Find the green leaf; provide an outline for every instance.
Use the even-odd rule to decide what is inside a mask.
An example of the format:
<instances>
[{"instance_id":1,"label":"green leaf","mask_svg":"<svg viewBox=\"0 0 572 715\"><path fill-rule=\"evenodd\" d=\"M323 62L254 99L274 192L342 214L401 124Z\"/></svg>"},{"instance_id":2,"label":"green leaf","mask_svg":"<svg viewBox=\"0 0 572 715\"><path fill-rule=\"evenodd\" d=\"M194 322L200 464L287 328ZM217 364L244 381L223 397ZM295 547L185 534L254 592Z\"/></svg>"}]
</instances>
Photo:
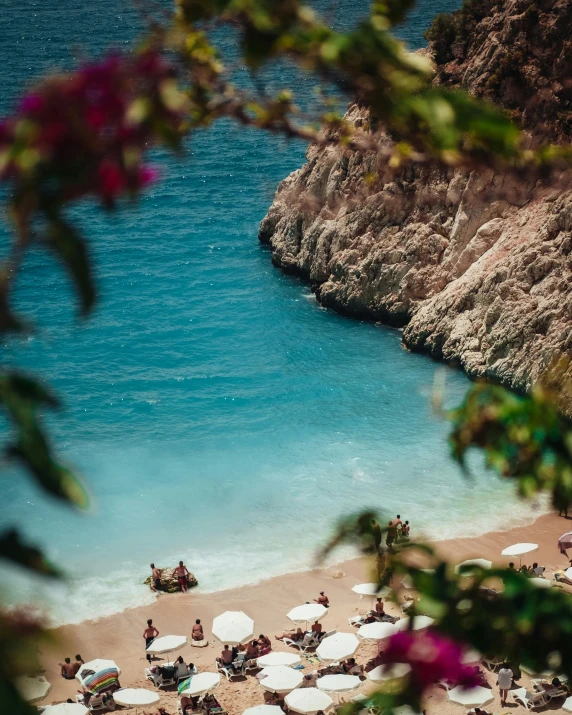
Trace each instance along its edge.
<instances>
[{"instance_id":1,"label":"green leaf","mask_svg":"<svg viewBox=\"0 0 572 715\"><path fill-rule=\"evenodd\" d=\"M45 558L40 549L29 545L23 542L18 532L15 529L6 531L0 535L0 558L4 559L42 575L59 578L62 573Z\"/></svg>"},{"instance_id":2,"label":"green leaf","mask_svg":"<svg viewBox=\"0 0 572 715\"><path fill-rule=\"evenodd\" d=\"M20 461L27 467L41 487L52 495L83 508L87 507L89 500L86 490L81 483L68 469L57 462L48 439L41 425L37 412L40 406L57 407L57 401L43 386L27 377L17 373L6 373L0 376L0 403L13 421L16 431L16 439L5 448L7 455Z\"/></svg>"},{"instance_id":3,"label":"green leaf","mask_svg":"<svg viewBox=\"0 0 572 715\"><path fill-rule=\"evenodd\" d=\"M80 299L81 313L85 315L90 312L94 304L96 295L88 253L86 244L74 227L59 217L53 218L49 217L48 239L49 246L55 251L67 268L75 284Z\"/></svg>"}]
</instances>

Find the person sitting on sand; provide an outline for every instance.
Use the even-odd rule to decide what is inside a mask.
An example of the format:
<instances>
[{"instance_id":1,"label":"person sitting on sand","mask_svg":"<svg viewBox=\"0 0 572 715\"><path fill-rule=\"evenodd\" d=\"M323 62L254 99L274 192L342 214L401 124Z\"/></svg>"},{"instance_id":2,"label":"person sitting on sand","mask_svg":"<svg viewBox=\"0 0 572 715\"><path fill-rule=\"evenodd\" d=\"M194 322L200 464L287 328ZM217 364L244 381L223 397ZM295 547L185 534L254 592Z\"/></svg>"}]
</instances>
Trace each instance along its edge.
<instances>
[{"instance_id":1,"label":"person sitting on sand","mask_svg":"<svg viewBox=\"0 0 572 715\"><path fill-rule=\"evenodd\" d=\"M152 570L152 579L150 587L151 591L157 592L162 589L161 584L161 569L157 568L154 563L150 563L150 567Z\"/></svg>"},{"instance_id":2,"label":"person sitting on sand","mask_svg":"<svg viewBox=\"0 0 572 715\"><path fill-rule=\"evenodd\" d=\"M260 655L262 656L268 654L272 649L271 640L263 634L260 634L258 640L260 648Z\"/></svg>"},{"instance_id":3,"label":"person sitting on sand","mask_svg":"<svg viewBox=\"0 0 572 715\"><path fill-rule=\"evenodd\" d=\"M303 675L303 680L301 686L299 686L303 688L314 687L316 686L316 682L318 678L318 673L311 673Z\"/></svg>"},{"instance_id":4,"label":"person sitting on sand","mask_svg":"<svg viewBox=\"0 0 572 715\"><path fill-rule=\"evenodd\" d=\"M203 627L201 623L200 619L196 619L195 623L192 628L192 640L198 642L204 640L204 634Z\"/></svg>"},{"instance_id":5,"label":"person sitting on sand","mask_svg":"<svg viewBox=\"0 0 572 715\"><path fill-rule=\"evenodd\" d=\"M85 664L80 654L76 654L75 657L75 665L77 665L77 671L75 672L79 672L80 668Z\"/></svg>"},{"instance_id":6,"label":"person sitting on sand","mask_svg":"<svg viewBox=\"0 0 572 715\"><path fill-rule=\"evenodd\" d=\"M312 624L311 629L311 631L317 639L318 640L320 640L323 636L323 629L322 624L317 621L316 621Z\"/></svg>"},{"instance_id":7,"label":"person sitting on sand","mask_svg":"<svg viewBox=\"0 0 572 715\"><path fill-rule=\"evenodd\" d=\"M320 591L320 595L319 595L318 599L314 599L315 602L326 607L327 608L329 608L329 600L327 596L325 595L324 591Z\"/></svg>"},{"instance_id":8,"label":"person sitting on sand","mask_svg":"<svg viewBox=\"0 0 572 715\"><path fill-rule=\"evenodd\" d=\"M545 571L545 567L537 565L539 564L535 562L534 562L532 566L532 569L536 577L543 577L544 571Z\"/></svg>"},{"instance_id":9,"label":"person sitting on sand","mask_svg":"<svg viewBox=\"0 0 572 715\"><path fill-rule=\"evenodd\" d=\"M63 663L59 663L61 671L61 675L64 679L73 680L75 676L79 669L79 663L76 667L76 663L72 664L70 658L66 657Z\"/></svg>"},{"instance_id":10,"label":"person sitting on sand","mask_svg":"<svg viewBox=\"0 0 572 715\"><path fill-rule=\"evenodd\" d=\"M175 568L174 573L177 578L180 588L183 593L188 593L188 577L190 574L187 568L184 564L183 561L179 561L179 565Z\"/></svg>"},{"instance_id":11,"label":"person sitting on sand","mask_svg":"<svg viewBox=\"0 0 572 715\"><path fill-rule=\"evenodd\" d=\"M295 630L288 631L280 635L275 635L275 639L281 641L286 638L297 642L304 639L305 634L303 630L299 627Z\"/></svg>"},{"instance_id":12,"label":"person sitting on sand","mask_svg":"<svg viewBox=\"0 0 572 715\"><path fill-rule=\"evenodd\" d=\"M375 612L378 616L381 619L385 614L384 602L383 601L381 597L377 597L375 607Z\"/></svg>"}]
</instances>

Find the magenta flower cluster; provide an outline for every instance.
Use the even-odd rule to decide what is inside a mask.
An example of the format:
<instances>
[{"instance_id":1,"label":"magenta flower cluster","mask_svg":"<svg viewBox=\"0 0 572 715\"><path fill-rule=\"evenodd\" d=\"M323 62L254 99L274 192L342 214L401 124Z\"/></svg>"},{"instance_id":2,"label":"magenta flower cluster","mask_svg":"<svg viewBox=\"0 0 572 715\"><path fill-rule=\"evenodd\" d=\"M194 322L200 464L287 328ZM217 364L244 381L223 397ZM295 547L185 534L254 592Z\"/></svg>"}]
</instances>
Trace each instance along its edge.
<instances>
[{"instance_id":1,"label":"magenta flower cluster","mask_svg":"<svg viewBox=\"0 0 572 715\"><path fill-rule=\"evenodd\" d=\"M406 631L398 633L392 636L387 647L383 653L383 660L389 663L407 663L412 667L411 680L411 685L420 693L430 686L441 681L445 681L451 686L459 685L468 688L473 687L479 684L479 676L474 667L464 665L462 661L464 650L462 646L432 630L422 632Z\"/></svg>"},{"instance_id":2,"label":"magenta flower cluster","mask_svg":"<svg viewBox=\"0 0 572 715\"><path fill-rule=\"evenodd\" d=\"M0 124L0 178L14 182L17 192L34 197L36 204L63 203L88 194L95 195L108 205L121 195L136 193L154 178L154 172L143 163L144 152L157 141L178 142L182 119L183 97L176 88L173 68L158 52L148 51L131 57L114 55L97 64L89 64L70 74L49 79L23 98L15 115Z\"/></svg>"}]
</instances>

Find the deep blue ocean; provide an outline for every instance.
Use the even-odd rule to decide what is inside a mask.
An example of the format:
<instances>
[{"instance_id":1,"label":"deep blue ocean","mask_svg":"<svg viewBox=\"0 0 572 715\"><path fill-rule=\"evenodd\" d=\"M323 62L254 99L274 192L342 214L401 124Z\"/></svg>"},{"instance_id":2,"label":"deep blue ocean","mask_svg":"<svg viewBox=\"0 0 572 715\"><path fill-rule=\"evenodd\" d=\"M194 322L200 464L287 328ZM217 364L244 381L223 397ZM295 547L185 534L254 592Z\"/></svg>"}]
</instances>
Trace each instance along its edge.
<instances>
[{"instance_id":1,"label":"deep blue ocean","mask_svg":"<svg viewBox=\"0 0 572 715\"><path fill-rule=\"evenodd\" d=\"M278 272L257 240L257 230L279 181L304 162L305 145L221 123L193 137L183 161L156 155L162 178L139 203L109 217L92 206L81 206L73 213L90 241L102 296L92 320L78 322L66 276L47 255L38 252L29 257L17 286L16 306L37 323L36 335L4 344L4 360L25 366L49 381L65 403L65 411L48 420L63 459L82 473L94 499L89 515L78 514L41 494L25 474L11 468L0 471L1 524L18 524L70 573L69 587L57 588L30 582L15 571L5 585L13 599L36 598L48 603L55 621L75 622L147 602L154 598L142 584L151 560L162 566L184 559L206 592L308 567L339 516L371 505L411 520L413 532L440 536L481 533L503 520L506 526L531 515L515 509L511 489L493 474L476 469L477 488L465 480L447 455L446 424L432 416L429 399L437 364L402 350L399 331L347 319L319 307L307 285ZM128 50L142 25L128 0L47 0L2 1L3 34L0 43L0 109L5 115L29 82L49 69L74 66L74 57L97 57L110 47ZM423 45L422 33L436 12L454 8L458 0L422 0L400 33L412 49ZM363 15L367 3L343 1L319 5L339 26L349 27ZM275 67L262 78L270 86L292 83L307 98L312 88L287 68ZM470 383L461 373L447 369L447 401L451 406L460 400ZM236 56L233 37L227 36L226 53ZM0 237L5 248L9 237L4 223ZM238 68L239 81L247 81L246 72Z\"/></svg>"}]
</instances>

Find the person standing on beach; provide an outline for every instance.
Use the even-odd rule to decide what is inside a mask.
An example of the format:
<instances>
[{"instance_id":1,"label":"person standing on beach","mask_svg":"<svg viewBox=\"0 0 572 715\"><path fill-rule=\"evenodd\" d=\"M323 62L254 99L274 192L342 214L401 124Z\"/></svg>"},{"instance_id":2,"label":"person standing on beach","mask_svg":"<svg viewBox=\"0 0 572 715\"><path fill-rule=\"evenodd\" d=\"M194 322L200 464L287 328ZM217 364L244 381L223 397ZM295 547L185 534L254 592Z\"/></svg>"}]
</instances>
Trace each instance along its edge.
<instances>
[{"instance_id":1,"label":"person standing on beach","mask_svg":"<svg viewBox=\"0 0 572 715\"><path fill-rule=\"evenodd\" d=\"M147 619L147 626L144 630L143 636L145 640L145 649L147 649L159 634L159 632L153 625L152 619ZM150 663L151 661L151 655L147 653L147 658Z\"/></svg>"},{"instance_id":2,"label":"person standing on beach","mask_svg":"<svg viewBox=\"0 0 572 715\"><path fill-rule=\"evenodd\" d=\"M185 565L184 565L183 561L180 561L178 567L175 568L175 574L178 580L179 585L183 593L188 593L188 578L189 572Z\"/></svg>"},{"instance_id":3,"label":"person standing on beach","mask_svg":"<svg viewBox=\"0 0 572 715\"><path fill-rule=\"evenodd\" d=\"M501 701L501 705L503 708L506 704L508 693L512 685L513 677L513 673L509 666L509 664L505 662L502 666L498 673L498 683Z\"/></svg>"}]
</instances>

